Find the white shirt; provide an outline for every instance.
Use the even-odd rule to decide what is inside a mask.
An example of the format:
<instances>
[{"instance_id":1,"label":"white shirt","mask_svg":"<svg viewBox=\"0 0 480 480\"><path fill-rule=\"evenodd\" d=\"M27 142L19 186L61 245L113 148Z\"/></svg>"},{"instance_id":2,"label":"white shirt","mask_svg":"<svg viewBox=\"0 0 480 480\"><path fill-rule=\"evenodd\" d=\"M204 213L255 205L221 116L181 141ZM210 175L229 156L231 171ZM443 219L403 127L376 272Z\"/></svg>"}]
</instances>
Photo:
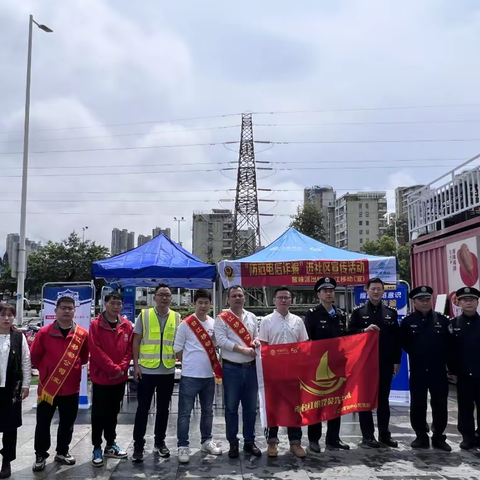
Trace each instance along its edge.
<instances>
[{"instance_id":1,"label":"white shirt","mask_svg":"<svg viewBox=\"0 0 480 480\"><path fill-rule=\"evenodd\" d=\"M243 341L233 330L229 325L220 318L218 316L215 321L215 335L217 344L222 350L222 358L237 363L245 363L253 361L253 358L242 353L234 352L234 345L246 346ZM258 320L256 316L250 312L243 310L241 319L243 323L252 337L252 341L258 337Z\"/></svg>"},{"instance_id":2,"label":"white shirt","mask_svg":"<svg viewBox=\"0 0 480 480\"><path fill-rule=\"evenodd\" d=\"M259 340L265 342L269 345L293 343L307 341L309 338L304 323L300 317L289 312L285 318L276 310L273 313L263 318L260 324Z\"/></svg>"},{"instance_id":3,"label":"white shirt","mask_svg":"<svg viewBox=\"0 0 480 480\"><path fill-rule=\"evenodd\" d=\"M209 378L214 375L209 357L205 349L187 323L183 322L178 327L175 339L174 347L175 353L183 350L182 367L182 376L198 378ZM207 315L207 319L201 323L212 339L215 346L214 321L213 317Z\"/></svg>"},{"instance_id":4,"label":"white shirt","mask_svg":"<svg viewBox=\"0 0 480 480\"><path fill-rule=\"evenodd\" d=\"M9 354L10 352L10 334L5 335L1 334L0 337L0 388L4 388L5 386ZM23 375L22 388L29 388L31 380L31 364L29 348L25 335L22 334L22 371Z\"/></svg>"}]
</instances>

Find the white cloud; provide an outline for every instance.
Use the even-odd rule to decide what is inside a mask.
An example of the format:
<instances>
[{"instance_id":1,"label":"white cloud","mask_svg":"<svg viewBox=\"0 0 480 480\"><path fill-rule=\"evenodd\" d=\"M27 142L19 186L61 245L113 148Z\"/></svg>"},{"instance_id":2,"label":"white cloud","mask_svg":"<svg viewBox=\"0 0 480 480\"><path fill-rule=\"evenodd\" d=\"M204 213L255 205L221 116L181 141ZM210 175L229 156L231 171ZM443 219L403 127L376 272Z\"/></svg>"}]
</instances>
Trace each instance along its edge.
<instances>
[{"instance_id":1,"label":"white cloud","mask_svg":"<svg viewBox=\"0 0 480 480\"><path fill-rule=\"evenodd\" d=\"M342 108L477 103L480 76L475 39L480 23L480 7L469 1L408 0L397 4L380 0L324 2L279 3L272 0L235 2L183 3L146 0L140 6L124 0L47 0L43 2L5 0L0 6L0 47L2 106L0 113L0 131L22 131L28 14L55 30L51 36L35 29L32 86L32 150L90 150L83 153L31 154L29 187L30 211L51 212L47 215L28 215L28 237L57 240L88 224L88 236L108 246L113 226L147 234L156 226L174 228L173 215L183 215L182 238L188 248L191 243L191 211L234 206L230 203L218 203L235 184L235 171L217 172L228 161L237 161L238 154L219 146L172 148L129 148L238 141L240 129L197 129L239 124L239 116L168 123L159 121L247 111L314 110ZM362 189L388 190L389 210L393 210L393 191L396 186L428 182L461 161L452 159L472 157L480 147L480 142L446 142L442 143L359 143L278 145L262 153L264 145L256 145L257 159L274 162L275 174L259 173L258 186L289 192L274 192L271 198L293 202L279 202L272 210L278 217L261 217L263 232L271 241L283 232L302 197L302 188L316 184L332 185L340 195ZM275 141L325 141L478 138L479 107L254 115L255 139ZM2 212L19 212L20 184L20 177L7 180L0 196ZM21 155L1 156L5 170L4 176L20 175ZM22 150L21 133L0 134L0 142L20 140L16 143L0 143L1 152ZM18 229L19 219L17 213L3 213L0 238ZM395 121L463 120L471 123L380 124ZM258 124L284 124L299 123L303 126L273 127ZM261 202L260 211L265 212L272 206ZM84 165L82 169L57 168ZM57 200L48 204L41 199Z\"/></svg>"}]
</instances>

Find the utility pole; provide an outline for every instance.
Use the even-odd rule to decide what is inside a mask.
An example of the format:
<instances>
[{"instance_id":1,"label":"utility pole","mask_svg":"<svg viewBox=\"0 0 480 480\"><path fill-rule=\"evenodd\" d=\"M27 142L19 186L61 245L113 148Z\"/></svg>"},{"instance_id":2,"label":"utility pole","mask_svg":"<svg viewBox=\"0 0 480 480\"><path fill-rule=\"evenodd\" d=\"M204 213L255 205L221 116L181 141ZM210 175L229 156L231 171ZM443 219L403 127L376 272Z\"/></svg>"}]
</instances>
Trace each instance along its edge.
<instances>
[{"instance_id":1,"label":"utility pole","mask_svg":"<svg viewBox=\"0 0 480 480\"><path fill-rule=\"evenodd\" d=\"M20 234L18 256L17 281L17 297L16 308L17 312L16 321L16 325L22 325L23 321L24 303L24 292L26 268L26 217L27 197L29 146L29 127L30 107L31 73L33 30L33 23L40 29L47 33L54 32L49 27L39 24L34 20L32 14L29 17L29 29L27 59L26 92L25 107L24 130L23 160L22 177L21 209L20 226Z\"/></svg>"},{"instance_id":2,"label":"utility pole","mask_svg":"<svg viewBox=\"0 0 480 480\"><path fill-rule=\"evenodd\" d=\"M237 179L234 218L232 250L232 259L240 258L254 253L261 246L256 170L253 136L253 122L251 113L246 113L242 115L242 120Z\"/></svg>"},{"instance_id":3,"label":"utility pole","mask_svg":"<svg viewBox=\"0 0 480 480\"><path fill-rule=\"evenodd\" d=\"M82 243L86 242L85 241L85 232L88 228L88 226L83 226L85 227L82 227L83 232L82 235Z\"/></svg>"}]
</instances>

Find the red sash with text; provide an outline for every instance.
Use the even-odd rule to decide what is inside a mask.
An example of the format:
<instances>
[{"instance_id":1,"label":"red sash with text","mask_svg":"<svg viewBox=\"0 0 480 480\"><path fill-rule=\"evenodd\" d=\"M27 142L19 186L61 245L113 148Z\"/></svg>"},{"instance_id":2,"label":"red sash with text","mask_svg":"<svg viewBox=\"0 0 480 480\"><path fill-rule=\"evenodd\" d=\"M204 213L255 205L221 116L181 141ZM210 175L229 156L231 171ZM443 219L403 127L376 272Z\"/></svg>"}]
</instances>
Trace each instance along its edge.
<instances>
[{"instance_id":1,"label":"red sash with text","mask_svg":"<svg viewBox=\"0 0 480 480\"><path fill-rule=\"evenodd\" d=\"M243 342L248 348L252 347L252 339L246 327L243 323L241 319L232 312L227 310L228 311L224 311L218 315L234 332Z\"/></svg>"},{"instance_id":2,"label":"red sash with text","mask_svg":"<svg viewBox=\"0 0 480 480\"><path fill-rule=\"evenodd\" d=\"M45 401L53 406L54 397L57 395L73 368L79 355L86 337L86 333L83 329L79 329L77 325L75 325L75 329L71 340L62 357L45 384L42 388L42 392L38 399L38 403Z\"/></svg>"},{"instance_id":3,"label":"red sash with text","mask_svg":"<svg viewBox=\"0 0 480 480\"><path fill-rule=\"evenodd\" d=\"M214 375L217 380L222 380L222 368L218 360L213 342L209 334L205 329L200 321L193 315L191 315L184 320L190 328L197 338L205 350L207 354L211 364Z\"/></svg>"}]
</instances>

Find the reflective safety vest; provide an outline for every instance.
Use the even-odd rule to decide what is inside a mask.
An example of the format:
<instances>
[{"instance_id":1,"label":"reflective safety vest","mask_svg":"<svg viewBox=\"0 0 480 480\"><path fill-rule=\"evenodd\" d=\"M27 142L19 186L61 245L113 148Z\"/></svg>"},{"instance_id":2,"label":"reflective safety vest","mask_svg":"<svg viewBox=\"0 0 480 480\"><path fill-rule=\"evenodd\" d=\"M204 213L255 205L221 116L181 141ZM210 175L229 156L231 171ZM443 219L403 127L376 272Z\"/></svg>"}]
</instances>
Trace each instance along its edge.
<instances>
[{"instance_id":1,"label":"reflective safety vest","mask_svg":"<svg viewBox=\"0 0 480 480\"><path fill-rule=\"evenodd\" d=\"M168 317L162 334L159 320L154 308L143 310L141 316L143 331L143 337L140 344L139 355L139 362L142 367L152 369L158 368L161 361L165 367L169 369L175 367L175 362L174 341L176 329L180 322L180 314L171 310Z\"/></svg>"}]
</instances>

